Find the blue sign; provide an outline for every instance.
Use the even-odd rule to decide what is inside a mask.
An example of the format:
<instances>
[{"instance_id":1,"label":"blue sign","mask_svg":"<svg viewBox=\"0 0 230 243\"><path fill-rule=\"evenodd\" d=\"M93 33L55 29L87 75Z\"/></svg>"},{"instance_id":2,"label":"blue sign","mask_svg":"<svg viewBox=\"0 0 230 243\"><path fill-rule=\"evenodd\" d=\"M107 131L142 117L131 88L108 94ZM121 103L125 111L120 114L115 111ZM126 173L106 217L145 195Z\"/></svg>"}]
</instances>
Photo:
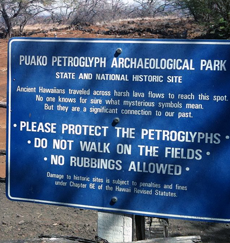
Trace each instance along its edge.
<instances>
[{"instance_id":1,"label":"blue sign","mask_svg":"<svg viewBox=\"0 0 230 243\"><path fill-rule=\"evenodd\" d=\"M7 193L8 199L71 206L99 210L161 217L230 222L230 155L229 151L230 141L230 41L191 41L99 39L68 39L14 38L9 41L8 56L7 166Z\"/></svg>"}]
</instances>

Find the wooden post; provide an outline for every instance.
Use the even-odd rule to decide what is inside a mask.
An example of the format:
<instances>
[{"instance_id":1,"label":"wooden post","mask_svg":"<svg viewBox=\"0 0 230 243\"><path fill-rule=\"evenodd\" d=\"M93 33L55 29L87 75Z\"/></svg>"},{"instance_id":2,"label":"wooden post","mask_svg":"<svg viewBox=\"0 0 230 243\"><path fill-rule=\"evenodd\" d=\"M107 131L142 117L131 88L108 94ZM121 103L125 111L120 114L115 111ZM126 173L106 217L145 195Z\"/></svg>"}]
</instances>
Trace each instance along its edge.
<instances>
[{"instance_id":1,"label":"wooden post","mask_svg":"<svg viewBox=\"0 0 230 243\"><path fill-rule=\"evenodd\" d=\"M136 233L136 236L137 240L145 240L145 218L144 216L136 215L135 216Z\"/></svg>"},{"instance_id":2,"label":"wooden post","mask_svg":"<svg viewBox=\"0 0 230 243\"><path fill-rule=\"evenodd\" d=\"M133 219L132 215L127 215L122 214L110 213L98 212L98 236L108 241L109 242L132 242L132 235L133 227L132 221L133 223L132 217Z\"/></svg>"}]
</instances>

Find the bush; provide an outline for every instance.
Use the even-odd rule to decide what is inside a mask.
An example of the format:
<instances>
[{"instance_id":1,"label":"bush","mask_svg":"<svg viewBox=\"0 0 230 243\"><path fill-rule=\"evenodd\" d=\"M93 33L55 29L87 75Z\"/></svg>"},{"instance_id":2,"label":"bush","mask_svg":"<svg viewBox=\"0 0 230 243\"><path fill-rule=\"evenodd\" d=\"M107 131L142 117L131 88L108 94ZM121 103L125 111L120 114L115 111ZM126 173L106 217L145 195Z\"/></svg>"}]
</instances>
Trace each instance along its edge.
<instances>
[{"instance_id":1,"label":"bush","mask_svg":"<svg viewBox=\"0 0 230 243\"><path fill-rule=\"evenodd\" d=\"M175 5L180 8L189 12L189 14L193 16L195 20L201 24L205 25L207 28L207 32L217 38L229 38L230 34L230 0L171 0L174 4Z\"/></svg>"}]
</instances>

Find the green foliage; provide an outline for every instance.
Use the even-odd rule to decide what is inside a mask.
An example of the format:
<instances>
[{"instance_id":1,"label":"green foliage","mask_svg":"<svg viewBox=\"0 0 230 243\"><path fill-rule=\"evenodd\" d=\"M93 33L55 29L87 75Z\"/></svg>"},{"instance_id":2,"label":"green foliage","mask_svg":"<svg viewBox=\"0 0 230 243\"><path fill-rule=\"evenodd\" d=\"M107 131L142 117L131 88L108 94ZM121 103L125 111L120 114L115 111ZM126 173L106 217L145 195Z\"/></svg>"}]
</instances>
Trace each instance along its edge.
<instances>
[{"instance_id":1,"label":"green foliage","mask_svg":"<svg viewBox=\"0 0 230 243\"><path fill-rule=\"evenodd\" d=\"M209 29L209 37L213 38L224 39L228 39L230 36L230 26L229 22L228 22L223 18L222 17L219 21L219 23L217 23L211 27Z\"/></svg>"},{"instance_id":2,"label":"green foliage","mask_svg":"<svg viewBox=\"0 0 230 243\"><path fill-rule=\"evenodd\" d=\"M207 28L207 32L215 37L220 38L226 38L230 37L230 0L170 0L173 4L181 9L186 10L194 17L195 21L199 22L201 24L205 25Z\"/></svg>"}]
</instances>

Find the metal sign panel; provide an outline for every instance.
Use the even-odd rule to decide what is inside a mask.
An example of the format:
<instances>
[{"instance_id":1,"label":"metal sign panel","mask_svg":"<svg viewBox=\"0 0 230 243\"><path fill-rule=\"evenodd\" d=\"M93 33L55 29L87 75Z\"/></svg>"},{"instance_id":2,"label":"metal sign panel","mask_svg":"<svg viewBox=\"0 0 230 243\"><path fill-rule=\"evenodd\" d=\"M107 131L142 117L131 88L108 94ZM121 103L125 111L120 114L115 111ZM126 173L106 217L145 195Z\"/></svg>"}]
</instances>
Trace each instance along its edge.
<instances>
[{"instance_id":1,"label":"metal sign panel","mask_svg":"<svg viewBox=\"0 0 230 243\"><path fill-rule=\"evenodd\" d=\"M230 139L229 113L230 77L230 42L146 40L60 39L14 38L9 41L8 70L7 186L7 195L9 199L81 207L91 209L164 217L220 221L230 221L230 158L229 149Z\"/></svg>"}]
</instances>

